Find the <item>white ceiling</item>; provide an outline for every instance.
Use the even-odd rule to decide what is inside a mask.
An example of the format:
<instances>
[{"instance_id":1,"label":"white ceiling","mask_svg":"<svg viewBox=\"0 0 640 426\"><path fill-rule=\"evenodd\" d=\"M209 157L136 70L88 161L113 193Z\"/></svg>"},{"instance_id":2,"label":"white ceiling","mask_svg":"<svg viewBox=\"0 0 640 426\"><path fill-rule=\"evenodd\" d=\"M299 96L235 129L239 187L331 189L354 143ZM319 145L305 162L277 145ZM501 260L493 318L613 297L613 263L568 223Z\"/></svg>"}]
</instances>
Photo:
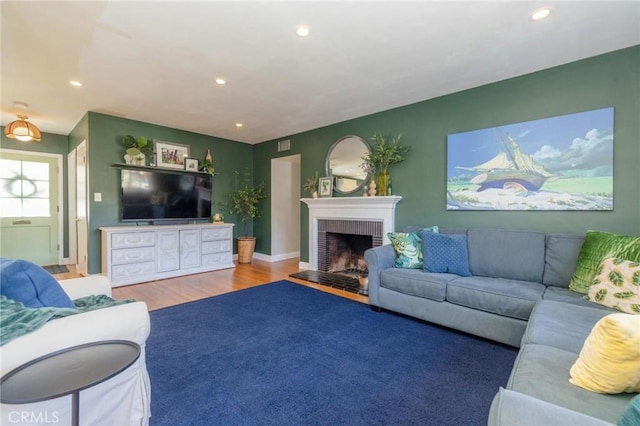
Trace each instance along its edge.
<instances>
[{"instance_id":1,"label":"white ceiling","mask_svg":"<svg viewBox=\"0 0 640 426\"><path fill-rule=\"evenodd\" d=\"M41 1L2 1L1 101L3 126L25 111L14 106L15 100L28 103L27 116L44 132L67 135L88 110L249 143L261 142L532 72L630 46L640 44L640 1L558 1L286 2ZM530 12L549 4L554 12L546 20L534 22L529 19ZM312 28L310 38L297 38L293 29L302 23ZM81 80L83 88L71 87L68 80ZM223 87L214 83L217 76L228 81ZM244 127L236 129L235 122L242 122Z\"/></svg>"}]
</instances>

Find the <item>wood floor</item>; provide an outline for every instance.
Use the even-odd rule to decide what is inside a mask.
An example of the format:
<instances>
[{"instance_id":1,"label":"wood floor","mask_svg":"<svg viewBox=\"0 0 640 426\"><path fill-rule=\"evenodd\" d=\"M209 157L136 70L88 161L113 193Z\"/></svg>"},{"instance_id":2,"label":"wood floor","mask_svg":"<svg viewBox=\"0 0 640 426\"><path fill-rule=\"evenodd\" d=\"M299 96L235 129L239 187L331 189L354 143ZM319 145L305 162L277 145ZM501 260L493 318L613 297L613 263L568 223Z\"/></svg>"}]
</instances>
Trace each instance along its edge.
<instances>
[{"instance_id":1,"label":"wood floor","mask_svg":"<svg viewBox=\"0 0 640 426\"><path fill-rule=\"evenodd\" d=\"M168 279L114 288L112 293L113 299L123 299L132 298L138 301L146 302L149 310L153 310L243 289L285 279L300 284L364 303L368 303L368 297L289 277L291 273L299 272L299 258L270 263L254 259L252 264L236 264L235 268ZM79 277L74 268L70 267L70 273L55 274L56 279L65 279Z\"/></svg>"}]
</instances>

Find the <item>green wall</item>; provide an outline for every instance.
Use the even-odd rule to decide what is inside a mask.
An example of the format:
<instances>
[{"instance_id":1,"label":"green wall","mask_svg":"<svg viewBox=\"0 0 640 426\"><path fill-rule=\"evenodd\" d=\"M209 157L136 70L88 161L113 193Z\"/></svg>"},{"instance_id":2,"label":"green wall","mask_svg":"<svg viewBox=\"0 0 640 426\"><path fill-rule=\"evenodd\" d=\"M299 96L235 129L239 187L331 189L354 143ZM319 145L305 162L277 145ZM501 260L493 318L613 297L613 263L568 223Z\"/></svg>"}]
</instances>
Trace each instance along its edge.
<instances>
[{"instance_id":1,"label":"green wall","mask_svg":"<svg viewBox=\"0 0 640 426\"><path fill-rule=\"evenodd\" d=\"M121 143L122 137L128 134L188 145L190 146L190 156L200 160L204 159L207 149L211 150L217 175L213 178L213 212L222 211L219 203L233 185L234 171L252 167L253 146L229 140L194 133L172 128L96 113L90 111L87 115L88 124L81 121L70 137L70 144L74 147L88 134L89 199L89 262L88 267L90 274L99 273L101 269L101 244L99 227L130 225L119 221L120 169L111 166L115 163L123 163L124 149ZM94 193L102 193L102 202L94 202ZM232 216L225 214L226 222L236 222Z\"/></svg>"},{"instance_id":2,"label":"green wall","mask_svg":"<svg viewBox=\"0 0 640 426\"><path fill-rule=\"evenodd\" d=\"M65 136L48 133L41 133L41 142L21 142L14 139L7 138L4 134L4 126L1 126L1 132L0 147L4 149L18 150L22 151L58 154L62 156L62 170L58 171L63 174L62 178L63 186L63 199L59 201L63 216L63 257L68 257L68 203L66 202L68 194L67 178L66 173L67 168L68 138Z\"/></svg>"},{"instance_id":3,"label":"green wall","mask_svg":"<svg viewBox=\"0 0 640 426\"><path fill-rule=\"evenodd\" d=\"M291 140L291 151L277 154L277 140L265 142L254 146L254 180L270 183L270 159L286 155L301 154L302 182L316 170L323 176L325 155L331 144L341 136L355 134L368 140L376 131L393 136L403 132L403 141L412 148L406 161L391 168L394 194L403 196L396 209L396 229L412 224L448 226L520 228L554 232L570 232L583 233L590 229L640 235L640 45L618 51L511 79L293 135L279 138ZM446 211L446 141L449 134L602 108L612 106L615 112L614 173L614 210L605 212L555 211L532 212L528 211ZM270 254L270 214L265 210L265 215L254 223L258 240L256 251ZM301 210L301 261L308 261L308 208L303 204Z\"/></svg>"}]
</instances>

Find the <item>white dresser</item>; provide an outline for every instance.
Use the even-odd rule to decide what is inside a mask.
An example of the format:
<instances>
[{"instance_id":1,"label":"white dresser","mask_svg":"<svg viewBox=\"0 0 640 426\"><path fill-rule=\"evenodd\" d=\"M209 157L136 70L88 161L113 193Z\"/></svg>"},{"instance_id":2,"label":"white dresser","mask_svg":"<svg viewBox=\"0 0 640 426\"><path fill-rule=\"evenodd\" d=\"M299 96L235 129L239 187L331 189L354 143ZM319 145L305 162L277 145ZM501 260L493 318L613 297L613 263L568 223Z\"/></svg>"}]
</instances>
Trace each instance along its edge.
<instances>
[{"instance_id":1,"label":"white dresser","mask_svg":"<svg viewBox=\"0 0 640 426\"><path fill-rule=\"evenodd\" d=\"M203 223L204 224L142 226L101 227L102 239L102 271L110 280L113 287L233 267L233 224L219 224Z\"/></svg>"}]
</instances>

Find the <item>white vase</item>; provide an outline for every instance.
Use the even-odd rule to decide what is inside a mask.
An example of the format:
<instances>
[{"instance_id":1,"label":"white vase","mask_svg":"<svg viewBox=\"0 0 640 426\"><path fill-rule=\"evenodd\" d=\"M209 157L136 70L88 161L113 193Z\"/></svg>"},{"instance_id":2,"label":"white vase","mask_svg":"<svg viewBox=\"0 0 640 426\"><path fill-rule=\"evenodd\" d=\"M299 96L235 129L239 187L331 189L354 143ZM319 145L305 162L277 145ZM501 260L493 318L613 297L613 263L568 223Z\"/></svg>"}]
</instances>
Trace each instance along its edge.
<instances>
[{"instance_id":1,"label":"white vase","mask_svg":"<svg viewBox=\"0 0 640 426\"><path fill-rule=\"evenodd\" d=\"M140 154L136 156L132 156L128 154L125 154L124 159L126 164L131 165L145 165L145 158L146 158L144 154L140 153Z\"/></svg>"}]
</instances>

